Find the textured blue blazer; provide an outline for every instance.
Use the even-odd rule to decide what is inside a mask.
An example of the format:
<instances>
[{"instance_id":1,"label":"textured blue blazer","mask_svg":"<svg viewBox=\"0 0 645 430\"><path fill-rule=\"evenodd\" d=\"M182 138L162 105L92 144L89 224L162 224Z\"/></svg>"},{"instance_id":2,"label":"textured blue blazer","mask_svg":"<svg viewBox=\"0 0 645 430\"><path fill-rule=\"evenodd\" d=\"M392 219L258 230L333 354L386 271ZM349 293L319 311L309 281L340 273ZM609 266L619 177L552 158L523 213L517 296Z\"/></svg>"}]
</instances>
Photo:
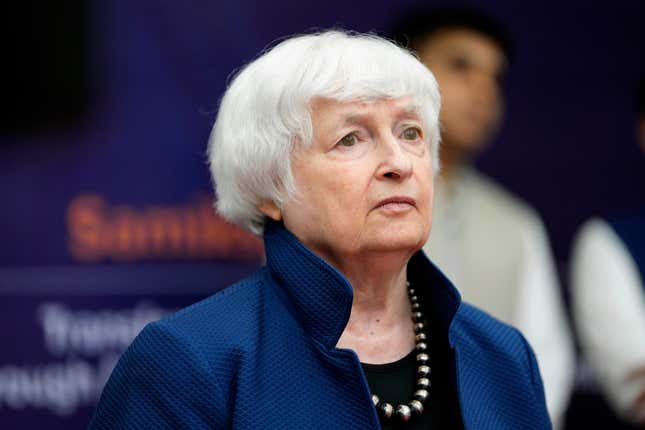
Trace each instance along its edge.
<instances>
[{"instance_id":1,"label":"textured blue blazer","mask_svg":"<svg viewBox=\"0 0 645 430\"><path fill-rule=\"evenodd\" d=\"M343 275L309 250L280 224L271 222L265 229L267 264L250 277L160 321L147 325L120 359L105 388L89 429L310 429L359 430L379 429L380 425L359 359L353 351L334 348L349 319L353 290ZM418 289L422 289L421 300L435 332L444 333L455 355L458 399L465 428L469 430L550 429L538 366L530 347L517 330L462 302L458 292L420 251L408 263L408 279Z\"/></svg>"}]
</instances>

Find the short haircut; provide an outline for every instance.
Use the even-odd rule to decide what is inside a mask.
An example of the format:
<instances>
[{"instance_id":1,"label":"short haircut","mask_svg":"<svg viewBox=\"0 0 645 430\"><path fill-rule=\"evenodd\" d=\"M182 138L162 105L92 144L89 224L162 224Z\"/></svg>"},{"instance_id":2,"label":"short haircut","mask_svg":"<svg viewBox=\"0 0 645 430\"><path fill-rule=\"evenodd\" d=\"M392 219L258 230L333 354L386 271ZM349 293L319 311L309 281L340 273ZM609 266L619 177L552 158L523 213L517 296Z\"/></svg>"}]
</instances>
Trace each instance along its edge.
<instances>
[{"instance_id":1,"label":"short haircut","mask_svg":"<svg viewBox=\"0 0 645 430\"><path fill-rule=\"evenodd\" d=\"M292 173L290 156L295 145L309 145L312 140L311 103L314 98L319 97L343 101L366 101L411 97L425 129L435 174L439 168L438 159L440 98L437 84L431 72L410 53L391 42L375 35L334 30L292 37L281 42L241 69L232 80L222 99L209 141L208 156L215 189L217 210L224 218L256 234L262 234L265 218L256 206L264 201L271 201L281 207L284 202L295 196L296 190Z\"/></svg>"},{"instance_id":2,"label":"short haircut","mask_svg":"<svg viewBox=\"0 0 645 430\"><path fill-rule=\"evenodd\" d=\"M413 51L418 51L420 45L436 32L448 29L467 29L480 34L495 42L505 55L508 61L512 61L513 49L509 35L499 23L489 16L476 10L462 7L450 7L446 6L434 8L420 8L410 9L405 12L394 26L392 38L396 43Z\"/></svg>"}]
</instances>

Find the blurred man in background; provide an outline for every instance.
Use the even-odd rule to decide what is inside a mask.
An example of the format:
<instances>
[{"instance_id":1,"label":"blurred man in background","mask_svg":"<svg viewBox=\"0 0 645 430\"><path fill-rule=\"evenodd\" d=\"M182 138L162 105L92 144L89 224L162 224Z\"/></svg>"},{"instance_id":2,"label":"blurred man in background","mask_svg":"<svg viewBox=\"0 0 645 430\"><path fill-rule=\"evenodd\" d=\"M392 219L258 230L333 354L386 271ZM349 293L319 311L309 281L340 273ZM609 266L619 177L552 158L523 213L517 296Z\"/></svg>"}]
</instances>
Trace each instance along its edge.
<instances>
[{"instance_id":1,"label":"blurred man in background","mask_svg":"<svg viewBox=\"0 0 645 430\"><path fill-rule=\"evenodd\" d=\"M424 250L459 287L464 299L486 310L498 318L519 328L535 350L544 382L548 408L555 427L562 421L573 382L574 354L564 308L546 232L536 212L491 179L476 171L471 163L498 131L503 115L504 103L501 85L511 57L509 41L501 28L491 19L474 11L458 9L437 9L432 11L412 10L397 24L394 38L402 45L414 51L437 77L442 98L442 122L441 173L435 189L436 211L433 215L433 230Z\"/></svg>"},{"instance_id":2,"label":"blurred man in background","mask_svg":"<svg viewBox=\"0 0 645 430\"><path fill-rule=\"evenodd\" d=\"M618 416L630 423L645 429L645 204L637 209L603 219L595 218L586 222L580 230L574 242L571 274L573 311L582 349L592 368L605 396ZM637 105L637 138L643 152L645 152L645 78L642 78Z\"/></svg>"}]
</instances>

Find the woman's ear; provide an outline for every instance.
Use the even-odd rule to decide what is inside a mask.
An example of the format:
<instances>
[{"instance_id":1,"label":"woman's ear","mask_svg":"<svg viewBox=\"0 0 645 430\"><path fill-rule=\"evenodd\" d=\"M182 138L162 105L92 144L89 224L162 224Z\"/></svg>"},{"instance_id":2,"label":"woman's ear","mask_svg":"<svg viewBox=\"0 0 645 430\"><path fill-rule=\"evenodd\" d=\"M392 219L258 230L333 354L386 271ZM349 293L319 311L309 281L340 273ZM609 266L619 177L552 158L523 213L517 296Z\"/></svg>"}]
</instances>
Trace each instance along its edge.
<instances>
[{"instance_id":1,"label":"woman's ear","mask_svg":"<svg viewBox=\"0 0 645 430\"><path fill-rule=\"evenodd\" d=\"M280 208L272 201L263 201L258 204L257 208L265 215L275 221L280 221L282 218L282 214Z\"/></svg>"}]
</instances>

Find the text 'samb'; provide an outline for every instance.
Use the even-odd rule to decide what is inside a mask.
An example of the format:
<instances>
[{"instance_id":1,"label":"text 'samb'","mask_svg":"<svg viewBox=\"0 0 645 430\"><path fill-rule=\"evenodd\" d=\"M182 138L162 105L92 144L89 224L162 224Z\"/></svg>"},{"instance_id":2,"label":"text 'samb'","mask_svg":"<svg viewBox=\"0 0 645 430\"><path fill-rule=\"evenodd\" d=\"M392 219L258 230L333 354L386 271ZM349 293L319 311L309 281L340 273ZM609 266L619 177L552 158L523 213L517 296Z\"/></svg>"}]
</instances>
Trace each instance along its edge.
<instances>
[{"instance_id":1,"label":"text 'samb'","mask_svg":"<svg viewBox=\"0 0 645 430\"><path fill-rule=\"evenodd\" d=\"M109 261L120 262L152 261L159 260L207 260L226 259L260 261L264 248L260 240L242 229L227 222L215 213L211 200L204 196L195 199L188 204L172 206L152 206L141 208L125 205L115 205L99 194L82 194L72 199L68 207L66 216L68 248L73 260L80 262L93 263Z\"/></svg>"}]
</instances>

